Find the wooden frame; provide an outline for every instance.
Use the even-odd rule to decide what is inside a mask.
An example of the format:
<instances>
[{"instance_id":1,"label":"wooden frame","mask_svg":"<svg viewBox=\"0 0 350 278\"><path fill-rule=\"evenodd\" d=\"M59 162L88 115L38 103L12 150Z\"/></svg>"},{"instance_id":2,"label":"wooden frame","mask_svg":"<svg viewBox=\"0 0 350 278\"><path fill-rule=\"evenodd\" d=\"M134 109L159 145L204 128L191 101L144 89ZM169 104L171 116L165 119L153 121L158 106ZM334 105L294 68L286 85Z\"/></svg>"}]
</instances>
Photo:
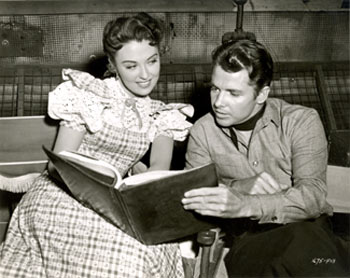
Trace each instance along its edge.
<instances>
[{"instance_id":1,"label":"wooden frame","mask_svg":"<svg viewBox=\"0 0 350 278\"><path fill-rule=\"evenodd\" d=\"M0 15L15 15L66 14L94 14L124 12L139 12L143 11L148 12L237 12L237 7L232 0L184 0L180 1L162 0L156 0L146 1L136 0L132 1L122 0L115 1L109 0L100 1L96 0L64 1L53 1L43 0L41 1L0 1ZM298 0L279 1L273 0L266 0L262 1L255 1L247 2L244 6L244 10L248 12L283 11L303 11L307 12L330 11L346 11L342 6L343 0L314 0L309 2Z\"/></svg>"}]
</instances>

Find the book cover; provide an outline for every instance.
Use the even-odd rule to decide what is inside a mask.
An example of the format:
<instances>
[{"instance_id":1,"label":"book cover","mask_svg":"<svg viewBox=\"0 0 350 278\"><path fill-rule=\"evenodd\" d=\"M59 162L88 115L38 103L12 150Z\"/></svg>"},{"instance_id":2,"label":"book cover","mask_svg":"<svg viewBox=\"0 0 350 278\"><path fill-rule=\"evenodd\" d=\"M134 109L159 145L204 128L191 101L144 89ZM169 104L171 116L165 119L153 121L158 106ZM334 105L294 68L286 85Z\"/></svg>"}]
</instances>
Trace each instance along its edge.
<instances>
[{"instance_id":1,"label":"book cover","mask_svg":"<svg viewBox=\"0 0 350 278\"><path fill-rule=\"evenodd\" d=\"M205 217L190 211L184 210L181 201L185 192L191 189L203 187L213 187L218 185L217 177L214 164L209 164L188 170L178 171L162 171L157 178L149 172L145 173L143 180L138 177L136 184L125 185L123 181L119 182L105 174L100 172L92 167L85 167L84 163L70 160L67 156L54 153L44 148L46 153L54 165L73 197L87 207L91 209L123 231L146 245L150 245L172 241L218 226L218 219L213 217ZM118 188L113 187L118 183L123 185Z\"/></svg>"}]
</instances>

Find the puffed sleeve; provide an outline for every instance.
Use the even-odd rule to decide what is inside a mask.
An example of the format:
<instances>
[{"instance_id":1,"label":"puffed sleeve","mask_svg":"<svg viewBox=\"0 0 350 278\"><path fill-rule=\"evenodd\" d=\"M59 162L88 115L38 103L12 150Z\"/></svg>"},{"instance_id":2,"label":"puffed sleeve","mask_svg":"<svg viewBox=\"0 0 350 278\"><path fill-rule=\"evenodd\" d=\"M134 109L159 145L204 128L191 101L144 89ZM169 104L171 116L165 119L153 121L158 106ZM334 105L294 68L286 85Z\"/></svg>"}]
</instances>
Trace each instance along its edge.
<instances>
[{"instance_id":1,"label":"puffed sleeve","mask_svg":"<svg viewBox=\"0 0 350 278\"><path fill-rule=\"evenodd\" d=\"M110 100L107 96L107 87L103 82L103 80L96 79L88 73L67 69L62 72L63 79L65 81L48 94L48 113L51 118L61 120L61 125L64 125L79 131L85 131L86 129L93 133L94 133L101 129L102 125L102 116L103 110L109 106Z\"/></svg>"},{"instance_id":2,"label":"puffed sleeve","mask_svg":"<svg viewBox=\"0 0 350 278\"><path fill-rule=\"evenodd\" d=\"M151 132L150 140L153 141L157 136L162 135L166 136L171 137L175 140L180 141L184 141L187 137L192 124L185 119L188 117L192 117L194 113L194 109L192 105L186 104L176 103L178 104L169 104L161 106L153 115L154 119L153 126L153 132Z\"/></svg>"}]
</instances>

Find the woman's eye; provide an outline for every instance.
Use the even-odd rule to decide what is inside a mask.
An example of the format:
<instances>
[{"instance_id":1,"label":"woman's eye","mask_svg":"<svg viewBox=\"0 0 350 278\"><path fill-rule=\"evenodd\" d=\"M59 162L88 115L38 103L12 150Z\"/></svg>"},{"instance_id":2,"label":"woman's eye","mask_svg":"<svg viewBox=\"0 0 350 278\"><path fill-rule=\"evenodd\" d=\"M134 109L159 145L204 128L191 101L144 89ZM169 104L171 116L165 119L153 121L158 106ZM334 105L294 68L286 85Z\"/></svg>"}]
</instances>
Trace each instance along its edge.
<instances>
[{"instance_id":1,"label":"woman's eye","mask_svg":"<svg viewBox=\"0 0 350 278\"><path fill-rule=\"evenodd\" d=\"M137 67L134 65L130 65L125 67L128 69L133 69Z\"/></svg>"},{"instance_id":2,"label":"woman's eye","mask_svg":"<svg viewBox=\"0 0 350 278\"><path fill-rule=\"evenodd\" d=\"M154 64L159 60L155 59L153 59L149 61L150 64Z\"/></svg>"}]
</instances>

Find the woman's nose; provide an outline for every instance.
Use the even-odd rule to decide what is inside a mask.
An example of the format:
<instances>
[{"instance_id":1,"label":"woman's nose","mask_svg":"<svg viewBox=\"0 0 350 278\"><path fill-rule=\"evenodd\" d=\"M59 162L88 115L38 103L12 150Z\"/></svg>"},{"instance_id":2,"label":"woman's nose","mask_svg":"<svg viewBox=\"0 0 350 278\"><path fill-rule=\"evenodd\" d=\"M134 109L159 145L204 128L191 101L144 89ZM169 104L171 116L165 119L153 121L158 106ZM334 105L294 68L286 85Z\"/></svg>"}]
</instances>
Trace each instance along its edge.
<instances>
[{"instance_id":1,"label":"woman's nose","mask_svg":"<svg viewBox=\"0 0 350 278\"><path fill-rule=\"evenodd\" d=\"M147 67L148 66L141 66L140 71L140 77L144 79L147 79L149 75L149 71Z\"/></svg>"}]
</instances>

